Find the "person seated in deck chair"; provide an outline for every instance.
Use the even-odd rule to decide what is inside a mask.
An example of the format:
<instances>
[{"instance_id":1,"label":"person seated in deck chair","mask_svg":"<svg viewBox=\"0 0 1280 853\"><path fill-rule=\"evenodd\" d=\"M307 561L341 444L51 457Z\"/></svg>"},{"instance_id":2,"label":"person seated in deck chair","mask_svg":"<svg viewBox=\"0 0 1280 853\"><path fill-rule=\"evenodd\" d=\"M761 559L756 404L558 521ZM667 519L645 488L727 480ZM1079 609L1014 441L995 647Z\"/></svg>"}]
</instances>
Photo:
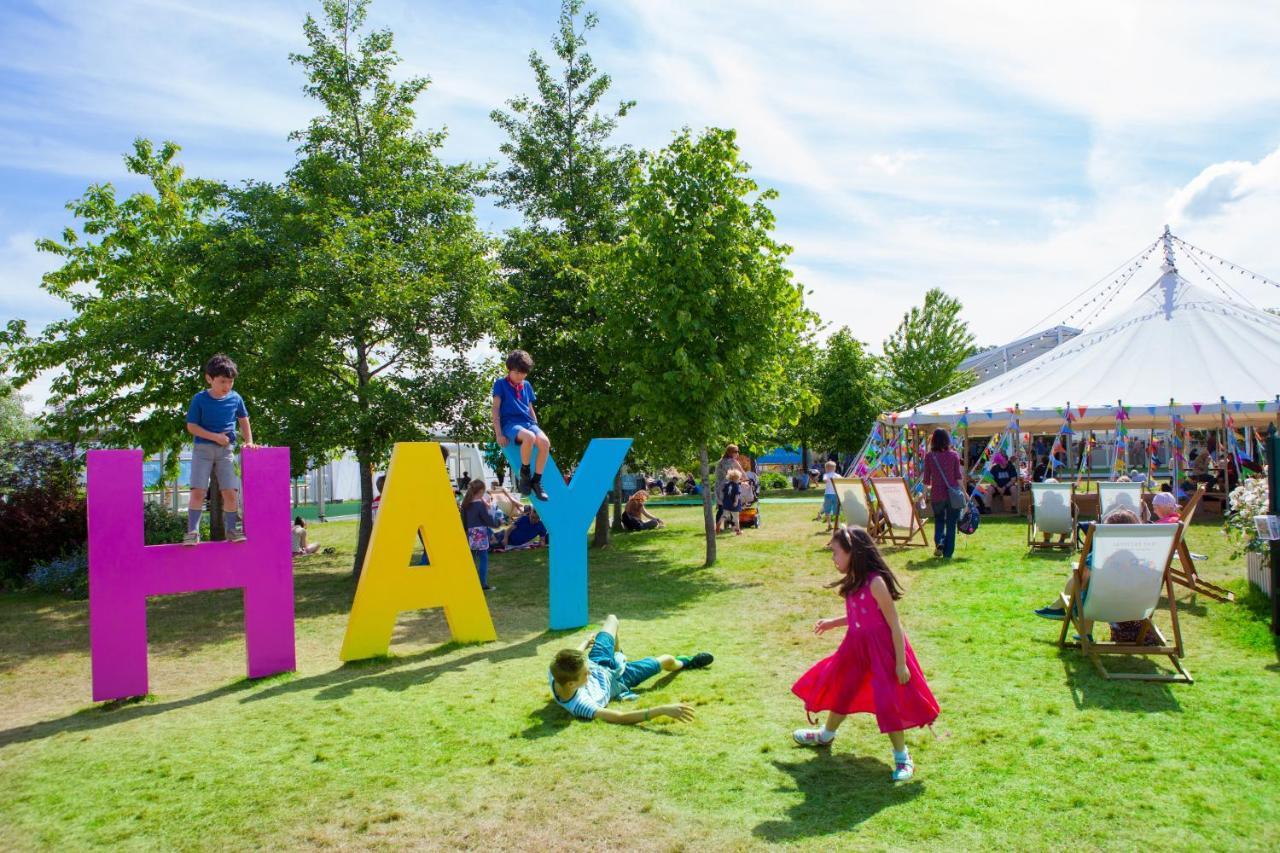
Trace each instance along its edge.
<instances>
[{"instance_id":1,"label":"person seated in deck chair","mask_svg":"<svg viewBox=\"0 0 1280 853\"><path fill-rule=\"evenodd\" d=\"M1140 524L1139 517L1133 512L1124 508L1113 509L1102 521L1103 524ZM1066 618L1066 613L1058 600L1034 611L1036 615L1043 618L1061 621ZM1076 578L1074 568L1069 575L1063 589L1063 593L1069 601L1076 590ZM1086 567L1084 578L1087 589L1088 572L1092 559L1092 553L1086 557ZM1092 623L1086 621L1084 625L1086 633L1091 635Z\"/></svg>"}]
</instances>

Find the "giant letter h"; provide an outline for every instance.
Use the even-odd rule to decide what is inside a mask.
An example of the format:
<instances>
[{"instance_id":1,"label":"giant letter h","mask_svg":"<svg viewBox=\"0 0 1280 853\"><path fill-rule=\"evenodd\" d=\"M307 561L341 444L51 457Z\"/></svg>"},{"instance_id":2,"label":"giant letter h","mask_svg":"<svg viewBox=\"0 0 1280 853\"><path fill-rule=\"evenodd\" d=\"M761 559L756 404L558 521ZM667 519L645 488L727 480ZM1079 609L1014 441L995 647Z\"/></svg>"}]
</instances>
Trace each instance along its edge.
<instances>
[{"instance_id":1,"label":"giant letter h","mask_svg":"<svg viewBox=\"0 0 1280 853\"><path fill-rule=\"evenodd\" d=\"M255 678L295 669L294 610L289 509L289 452L287 448L259 448L243 450L243 528L248 539L243 543L216 542L190 547L167 545L144 547L142 503L142 451L98 450L88 452L87 481L89 553L90 637L94 702L148 694L146 607L147 596L243 587L248 677Z\"/></svg>"}]
</instances>

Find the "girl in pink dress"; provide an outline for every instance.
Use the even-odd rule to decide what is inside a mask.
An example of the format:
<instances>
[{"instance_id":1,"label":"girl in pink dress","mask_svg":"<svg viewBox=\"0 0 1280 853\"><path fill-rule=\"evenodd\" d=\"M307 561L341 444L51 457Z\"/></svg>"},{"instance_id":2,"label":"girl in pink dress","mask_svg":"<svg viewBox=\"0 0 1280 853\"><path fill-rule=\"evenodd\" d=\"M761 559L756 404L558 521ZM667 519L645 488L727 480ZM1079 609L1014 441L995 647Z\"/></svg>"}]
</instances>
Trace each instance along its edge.
<instances>
[{"instance_id":1,"label":"girl in pink dress","mask_svg":"<svg viewBox=\"0 0 1280 853\"><path fill-rule=\"evenodd\" d=\"M899 584L864 528L851 526L838 529L831 540L832 561L843 578L834 585L846 601L846 616L816 621L813 632L820 635L833 628L847 626L846 634L836 653L818 662L797 680L791 690L804 701L807 713L828 710L824 727L797 730L793 736L799 744L816 746L829 745L847 715L861 712L874 713L881 732L890 735L895 760L894 781L910 780L915 769L906 747L904 730L932 724L940 710L926 682L900 624L894 603L901 595Z\"/></svg>"}]
</instances>

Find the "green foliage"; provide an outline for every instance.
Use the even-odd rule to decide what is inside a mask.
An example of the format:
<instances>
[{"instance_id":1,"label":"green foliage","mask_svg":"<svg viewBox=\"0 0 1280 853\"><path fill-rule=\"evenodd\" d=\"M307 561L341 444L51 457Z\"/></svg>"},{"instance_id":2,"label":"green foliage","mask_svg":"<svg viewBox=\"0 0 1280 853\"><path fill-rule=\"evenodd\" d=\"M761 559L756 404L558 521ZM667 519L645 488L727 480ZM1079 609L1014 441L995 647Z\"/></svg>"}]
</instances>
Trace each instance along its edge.
<instances>
[{"instance_id":1,"label":"green foliage","mask_svg":"<svg viewBox=\"0 0 1280 853\"><path fill-rule=\"evenodd\" d=\"M935 287L927 292L923 306L910 309L891 337L884 342L887 385L887 402L892 409L905 410L960 391L973 384L975 378L971 372L958 370L960 363L973 353L973 337L966 322L960 319L961 303Z\"/></svg>"},{"instance_id":2,"label":"green foliage","mask_svg":"<svg viewBox=\"0 0 1280 853\"><path fill-rule=\"evenodd\" d=\"M144 545L176 544L181 542L187 529L188 520L185 512L176 512L157 502L146 502L143 507ZM201 523L208 522L206 517Z\"/></svg>"},{"instance_id":3,"label":"green foliage","mask_svg":"<svg viewBox=\"0 0 1280 853\"><path fill-rule=\"evenodd\" d=\"M733 131L710 129L695 139L687 129L636 174L629 214L630 230L622 250L620 275L615 279L605 328L613 340L635 342L618 366L632 400L631 414L644 448L668 459L686 459L693 449L699 451L704 489L707 485L706 448L732 441L764 444L811 404L811 392L792 381L795 363L812 328L813 316L803 305L803 291L784 264L790 248L772 240L775 218L767 203L776 195L758 188L741 159ZM708 565L716 558L709 504L706 511Z\"/></svg>"},{"instance_id":4,"label":"green foliage","mask_svg":"<svg viewBox=\"0 0 1280 853\"><path fill-rule=\"evenodd\" d=\"M785 475L779 472L764 472L759 475L762 490L784 490L790 488L791 484L789 478Z\"/></svg>"},{"instance_id":5,"label":"green foliage","mask_svg":"<svg viewBox=\"0 0 1280 853\"><path fill-rule=\"evenodd\" d=\"M10 382L0 379L0 445L32 438L35 432L33 420L25 413L23 396L17 393Z\"/></svg>"},{"instance_id":6,"label":"green foliage","mask_svg":"<svg viewBox=\"0 0 1280 853\"><path fill-rule=\"evenodd\" d=\"M879 359L866 351L865 345L854 337L847 327L843 327L829 338L823 348L812 353L802 381L807 381L818 401L816 408L802 417L796 428L786 436L814 448L840 452L856 452L862 445L884 405L883 365Z\"/></svg>"},{"instance_id":7,"label":"green foliage","mask_svg":"<svg viewBox=\"0 0 1280 853\"><path fill-rule=\"evenodd\" d=\"M557 74L537 51L531 52L529 61L535 75L538 97L519 96L507 102L511 112L494 110L490 116L509 137L499 148L509 163L495 176L494 191L502 205L520 211L530 227L551 220L554 231L562 231L573 246L618 239L622 223L621 211L629 194L628 170L636 157L629 147L614 147L608 143L619 122L635 104L624 100L613 110L602 114L598 109L612 82L608 74L598 71L586 49L586 34L598 24L594 13L587 13L578 26L583 0L563 0L552 48L562 65Z\"/></svg>"}]
</instances>

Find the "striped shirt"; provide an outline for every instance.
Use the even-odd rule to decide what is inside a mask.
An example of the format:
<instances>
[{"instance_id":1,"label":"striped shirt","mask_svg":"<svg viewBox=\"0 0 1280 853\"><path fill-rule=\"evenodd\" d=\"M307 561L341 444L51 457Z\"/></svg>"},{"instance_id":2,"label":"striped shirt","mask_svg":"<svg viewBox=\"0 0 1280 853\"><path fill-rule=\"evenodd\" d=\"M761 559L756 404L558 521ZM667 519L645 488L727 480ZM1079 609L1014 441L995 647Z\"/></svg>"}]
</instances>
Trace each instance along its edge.
<instances>
[{"instance_id":1,"label":"striped shirt","mask_svg":"<svg viewBox=\"0 0 1280 853\"><path fill-rule=\"evenodd\" d=\"M577 689L571 698L563 701L555 691L554 676L548 671L549 681L553 697L560 706L575 716L587 720L593 720L597 712L608 704L611 698L621 695L625 688L617 678L618 672L591 661L587 662L589 673L586 683Z\"/></svg>"}]
</instances>

